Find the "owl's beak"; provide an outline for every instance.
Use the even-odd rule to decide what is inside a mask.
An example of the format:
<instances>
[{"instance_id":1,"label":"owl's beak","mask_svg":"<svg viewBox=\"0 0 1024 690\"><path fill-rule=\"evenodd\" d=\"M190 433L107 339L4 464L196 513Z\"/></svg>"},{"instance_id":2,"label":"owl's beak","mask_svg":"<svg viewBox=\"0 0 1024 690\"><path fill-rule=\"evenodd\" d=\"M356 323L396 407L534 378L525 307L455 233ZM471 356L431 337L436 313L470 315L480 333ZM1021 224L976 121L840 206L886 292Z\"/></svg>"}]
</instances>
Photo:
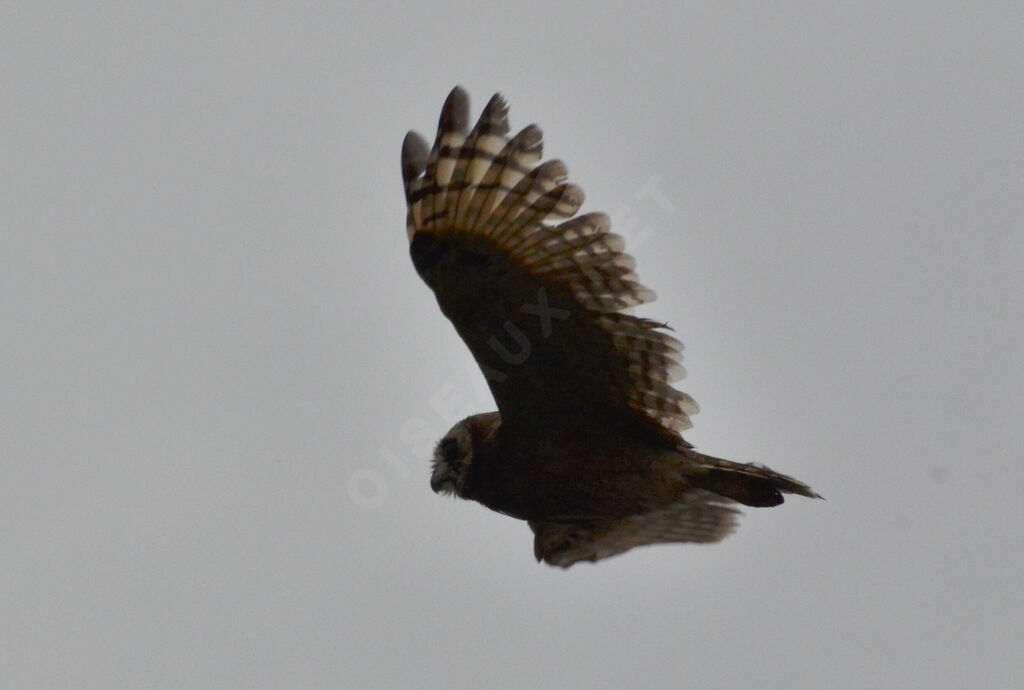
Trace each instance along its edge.
<instances>
[{"instance_id":1,"label":"owl's beak","mask_svg":"<svg viewBox=\"0 0 1024 690\"><path fill-rule=\"evenodd\" d=\"M436 493L449 493L455 491L454 481L451 473L446 466L438 465L431 474L430 485L432 490Z\"/></svg>"}]
</instances>

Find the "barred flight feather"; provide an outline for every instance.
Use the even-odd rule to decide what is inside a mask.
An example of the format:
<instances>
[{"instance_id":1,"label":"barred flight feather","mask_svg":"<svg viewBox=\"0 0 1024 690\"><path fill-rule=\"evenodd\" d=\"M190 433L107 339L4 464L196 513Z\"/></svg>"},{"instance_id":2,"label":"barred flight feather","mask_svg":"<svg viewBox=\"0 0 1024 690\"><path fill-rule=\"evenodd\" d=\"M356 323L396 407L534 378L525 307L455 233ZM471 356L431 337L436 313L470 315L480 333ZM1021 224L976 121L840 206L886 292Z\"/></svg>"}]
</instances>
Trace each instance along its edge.
<instances>
[{"instance_id":1,"label":"barred flight feather","mask_svg":"<svg viewBox=\"0 0 1024 690\"><path fill-rule=\"evenodd\" d=\"M588 310L624 361L628 385L623 388L627 405L676 432L691 427L689 416L699 411L693 399L669 385L683 377L680 342L663 332L664 325L623 312L655 299L655 293L639 283L633 257L626 253L624 238L611 232L608 215L594 212L576 215L585 198L581 188L567 181L567 167L559 160L542 161L542 130L533 124L509 138L508 107L501 95L492 96L472 130L469 126L469 101L465 91L456 86L445 102L432 148L419 135L409 132L402 147L402 171L408 208L407 233L411 243L417 233L485 238L524 270L568 288L583 309Z\"/></svg>"},{"instance_id":2,"label":"barred flight feather","mask_svg":"<svg viewBox=\"0 0 1024 690\"><path fill-rule=\"evenodd\" d=\"M729 500L707 491L694 490L683 500L664 509L619 520L575 524L540 522L529 522L535 536L535 557L555 566L568 567L579 561L598 561L624 552L637 546L656 543L711 543L719 541L735 530L739 512Z\"/></svg>"}]
</instances>

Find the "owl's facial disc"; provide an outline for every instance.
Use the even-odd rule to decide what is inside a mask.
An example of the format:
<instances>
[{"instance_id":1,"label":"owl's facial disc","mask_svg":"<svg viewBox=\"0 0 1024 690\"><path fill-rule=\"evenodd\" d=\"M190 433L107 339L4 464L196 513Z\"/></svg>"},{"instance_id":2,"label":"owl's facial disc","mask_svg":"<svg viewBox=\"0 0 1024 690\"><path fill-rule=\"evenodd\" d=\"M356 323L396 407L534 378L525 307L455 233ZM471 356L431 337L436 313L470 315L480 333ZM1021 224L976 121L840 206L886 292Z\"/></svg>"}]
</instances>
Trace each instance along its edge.
<instances>
[{"instance_id":1,"label":"owl's facial disc","mask_svg":"<svg viewBox=\"0 0 1024 690\"><path fill-rule=\"evenodd\" d=\"M438 444L434 451L433 468L430 484L433 491L437 493L461 495L466 470L469 466L471 437L468 429L461 423L454 426Z\"/></svg>"}]
</instances>

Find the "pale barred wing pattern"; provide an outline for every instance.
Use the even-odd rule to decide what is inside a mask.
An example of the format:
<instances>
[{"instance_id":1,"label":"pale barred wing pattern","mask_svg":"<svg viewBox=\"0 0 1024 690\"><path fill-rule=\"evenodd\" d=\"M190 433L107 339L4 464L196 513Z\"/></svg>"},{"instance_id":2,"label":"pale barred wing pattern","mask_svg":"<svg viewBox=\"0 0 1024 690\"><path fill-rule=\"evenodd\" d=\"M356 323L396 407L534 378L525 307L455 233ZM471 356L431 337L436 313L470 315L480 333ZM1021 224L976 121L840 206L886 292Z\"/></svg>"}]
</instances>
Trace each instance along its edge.
<instances>
[{"instance_id":1,"label":"pale barred wing pattern","mask_svg":"<svg viewBox=\"0 0 1024 690\"><path fill-rule=\"evenodd\" d=\"M468 96L457 86L445 102L433 147L411 131L402 148L402 169L408 206L407 227L414 263L482 367L504 418L538 405L554 410L582 402L611 418L625 410L673 434L688 427L697 403L670 385L683 376L680 342L663 331L664 325L626 313L631 307L654 300L654 293L639 283L621 237L610 232L609 217L598 212L575 216L583 201L582 189L567 182L567 169L560 160L542 161L542 133L532 124L510 138L506 103L500 95L492 96L475 126L470 130ZM536 318L546 308L548 318Z\"/></svg>"},{"instance_id":2,"label":"pale barred wing pattern","mask_svg":"<svg viewBox=\"0 0 1024 690\"><path fill-rule=\"evenodd\" d=\"M662 510L612 521L573 524L536 522L528 523L535 534L535 557L558 567L568 567L579 561L596 561L620 554L632 548L649 544L677 542L710 543L720 541L735 529L739 512L729 500L706 491L692 490L683 500Z\"/></svg>"}]
</instances>

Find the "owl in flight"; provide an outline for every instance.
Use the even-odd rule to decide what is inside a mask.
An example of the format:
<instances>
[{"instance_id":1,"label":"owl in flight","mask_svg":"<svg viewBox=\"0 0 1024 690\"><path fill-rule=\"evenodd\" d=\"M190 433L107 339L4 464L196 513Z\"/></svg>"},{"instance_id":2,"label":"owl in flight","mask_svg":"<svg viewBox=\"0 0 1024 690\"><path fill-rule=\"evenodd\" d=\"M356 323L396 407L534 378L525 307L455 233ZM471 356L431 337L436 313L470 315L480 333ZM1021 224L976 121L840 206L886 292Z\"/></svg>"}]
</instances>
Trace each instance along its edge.
<instances>
[{"instance_id":1,"label":"owl in flight","mask_svg":"<svg viewBox=\"0 0 1024 690\"><path fill-rule=\"evenodd\" d=\"M582 189L567 182L567 169L558 159L542 162L542 130L532 124L510 138L506 103L499 94L492 97L471 129L467 93L457 86L444 103L433 147L413 131L406 136L401 153L411 257L415 267L481 367L499 411L473 415L457 423L436 446L430 484L434 491L477 501L490 509L527 521L535 536L535 558L560 567L607 558L641 545L670 542L716 542L734 530L738 504L766 508L783 503L783 492L818 497L806 484L758 464L743 464L703 455L681 437L698 405L670 384L682 376L681 343L666 333L664 324L631 314L631 307L654 300L654 294L639 283L621 237L610 232L609 218L600 212L575 215L583 202Z\"/></svg>"}]
</instances>

